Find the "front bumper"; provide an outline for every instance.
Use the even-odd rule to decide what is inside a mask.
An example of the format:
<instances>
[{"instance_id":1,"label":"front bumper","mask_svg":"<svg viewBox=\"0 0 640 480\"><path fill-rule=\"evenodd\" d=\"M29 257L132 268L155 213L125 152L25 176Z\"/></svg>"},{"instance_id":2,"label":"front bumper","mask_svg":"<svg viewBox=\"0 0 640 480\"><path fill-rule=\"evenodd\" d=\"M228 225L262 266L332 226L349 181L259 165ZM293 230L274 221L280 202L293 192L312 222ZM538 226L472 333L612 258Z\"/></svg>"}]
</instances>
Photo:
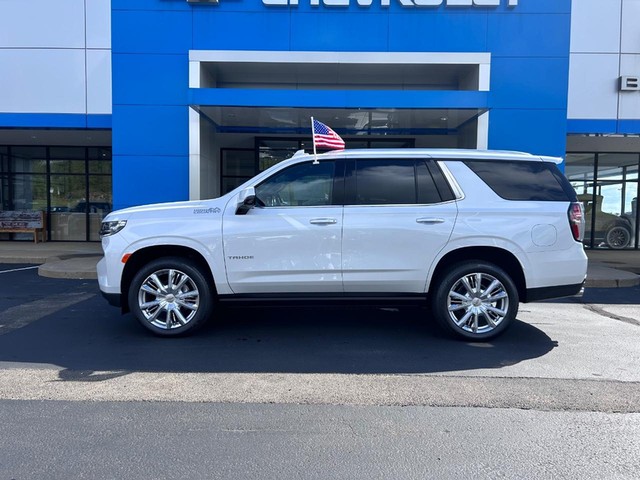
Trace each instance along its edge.
<instances>
[{"instance_id":1,"label":"front bumper","mask_svg":"<svg viewBox=\"0 0 640 480\"><path fill-rule=\"evenodd\" d=\"M121 308L122 306L121 294L117 294L111 293L101 292L103 297L107 300L109 304L115 307Z\"/></svg>"}]
</instances>

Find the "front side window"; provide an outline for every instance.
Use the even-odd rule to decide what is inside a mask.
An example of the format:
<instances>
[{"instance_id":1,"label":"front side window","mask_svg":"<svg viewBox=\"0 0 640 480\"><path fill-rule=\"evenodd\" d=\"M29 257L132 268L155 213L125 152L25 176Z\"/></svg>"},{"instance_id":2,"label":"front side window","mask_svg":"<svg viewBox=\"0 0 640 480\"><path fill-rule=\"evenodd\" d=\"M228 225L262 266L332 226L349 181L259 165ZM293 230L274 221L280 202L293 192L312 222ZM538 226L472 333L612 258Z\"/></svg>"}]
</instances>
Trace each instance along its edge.
<instances>
[{"instance_id":1,"label":"front side window","mask_svg":"<svg viewBox=\"0 0 640 480\"><path fill-rule=\"evenodd\" d=\"M309 162L292 166L275 174L256 187L256 197L260 206L271 207L318 206L332 205L335 164L333 161L324 161L318 164Z\"/></svg>"}]
</instances>

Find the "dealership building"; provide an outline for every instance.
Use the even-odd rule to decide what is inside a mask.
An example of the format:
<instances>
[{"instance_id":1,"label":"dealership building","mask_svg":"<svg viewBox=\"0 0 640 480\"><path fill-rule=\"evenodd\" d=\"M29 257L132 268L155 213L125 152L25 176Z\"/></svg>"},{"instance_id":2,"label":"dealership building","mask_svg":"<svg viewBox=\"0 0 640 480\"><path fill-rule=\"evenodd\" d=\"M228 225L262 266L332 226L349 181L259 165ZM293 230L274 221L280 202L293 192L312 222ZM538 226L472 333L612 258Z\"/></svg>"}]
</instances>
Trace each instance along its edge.
<instances>
[{"instance_id":1,"label":"dealership building","mask_svg":"<svg viewBox=\"0 0 640 480\"><path fill-rule=\"evenodd\" d=\"M2 211L37 210L45 212L50 241L96 241L101 219L111 210L139 204L216 197L229 191L257 173L311 145L311 116L329 125L345 139L347 148L391 148L422 147L515 150L564 158L563 169L586 206L588 248L638 248L638 174L640 160L640 0L55 0L3 0L0 4L0 194ZM0 232L0 240L31 239L23 234Z\"/></svg>"}]
</instances>

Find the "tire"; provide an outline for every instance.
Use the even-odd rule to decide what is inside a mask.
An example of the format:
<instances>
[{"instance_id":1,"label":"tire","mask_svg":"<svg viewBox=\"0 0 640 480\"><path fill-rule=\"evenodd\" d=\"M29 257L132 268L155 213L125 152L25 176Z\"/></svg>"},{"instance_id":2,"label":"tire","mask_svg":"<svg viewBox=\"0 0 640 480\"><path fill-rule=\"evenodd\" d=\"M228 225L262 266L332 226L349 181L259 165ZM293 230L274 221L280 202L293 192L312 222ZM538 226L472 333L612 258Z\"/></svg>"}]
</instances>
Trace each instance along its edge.
<instances>
[{"instance_id":1,"label":"tire","mask_svg":"<svg viewBox=\"0 0 640 480\"><path fill-rule=\"evenodd\" d=\"M448 333L462 339L474 341L486 341L503 333L515 319L519 305L518 291L513 281L505 271L496 265L481 261L469 261L454 265L444 272L437 280L435 291L431 298L432 313L441 327ZM481 286L478 292L477 282Z\"/></svg>"},{"instance_id":2,"label":"tire","mask_svg":"<svg viewBox=\"0 0 640 480\"><path fill-rule=\"evenodd\" d=\"M631 241L631 234L630 230L626 227L622 225L615 225L606 232L605 241L608 246L613 249L622 249L627 248Z\"/></svg>"},{"instance_id":3,"label":"tire","mask_svg":"<svg viewBox=\"0 0 640 480\"><path fill-rule=\"evenodd\" d=\"M191 333L202 326L211 316L213 304L213 290L206 278L197 265L189 259L178 257L168 257L155 260L147 264L137 272L132 281L128 293L128 300L131 311L142 325L156 335L168 337L179 336Z\"/></svg>"}]
</instances>

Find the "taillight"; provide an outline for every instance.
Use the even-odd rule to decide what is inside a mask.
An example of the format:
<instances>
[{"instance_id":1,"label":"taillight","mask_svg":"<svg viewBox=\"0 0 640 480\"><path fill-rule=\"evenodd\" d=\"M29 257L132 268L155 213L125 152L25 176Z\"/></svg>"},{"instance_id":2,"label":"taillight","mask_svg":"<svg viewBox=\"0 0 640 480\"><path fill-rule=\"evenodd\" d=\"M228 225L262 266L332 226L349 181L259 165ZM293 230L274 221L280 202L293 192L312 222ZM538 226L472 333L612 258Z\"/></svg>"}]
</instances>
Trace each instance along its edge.
<instances>
[{"instance_id":1,"label":"taillight","mask_svg":"<svg viewBox=\"0 0 640 480\"><path fill-rule=\"evenodd\" d=\"M576 241L582 241L584 236L585 224L584 211L582 202L574 202L570 204L568 212L569 222L570 226L573 236Z\"/></svg>"}]
</instances>

